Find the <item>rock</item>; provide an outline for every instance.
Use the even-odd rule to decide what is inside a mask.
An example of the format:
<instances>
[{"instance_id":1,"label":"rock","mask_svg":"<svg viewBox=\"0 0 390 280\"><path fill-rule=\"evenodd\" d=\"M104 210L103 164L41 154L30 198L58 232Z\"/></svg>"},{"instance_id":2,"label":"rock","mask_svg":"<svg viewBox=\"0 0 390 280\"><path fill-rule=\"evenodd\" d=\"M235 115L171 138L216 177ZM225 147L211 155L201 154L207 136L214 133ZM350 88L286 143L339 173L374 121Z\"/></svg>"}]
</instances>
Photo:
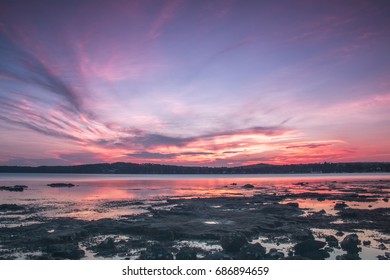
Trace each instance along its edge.
<instances>
[{"instance_id":1,"label":"rock","mask_svg":"<svg viewBox=\"0 0 390 280\"><path fill-rule=\"evenodd\" d=\"M344 232L340 231L338 231L338 233L337 231L335 235L340 237L344 235Z\"/></svg>"},{"instance_id":2,"label":"rock","mask_svg":"<svg viewBox=\"0 0 390 280\"><path fill-rule=\"evenodd\" d=\"M338 247L338 240L335 236L329 235L325 237L326 242L328 243L329 247Z\"/></svg>"},{"instance_id":3,"label":"rock","mask_svg":"<svg viewBox=\"0 0 390 280\"><path fill-rule=\"evenodd\" d=\"M292 234L291 238L298 241L313 240L314 240L314 237L311 231L312 230L306 229L302 229L297 231Z\"/></svg>"},{"instance_id":4,"label":"rock","mask_svg":"<svg viewBox=\"0 0 390 280\"><path fill-rule=\"evenodd\" d=\"M50 183L52 184L47 184L47 186L59 188L67 188L74 187L75 185L71 183Z\"/></svg>"},{"instance_id":5,"label":"rock","mask_svg":"<svg viewBox=\"0 0 390 280\"><path fill-rule=\"evenodd\" d=\"M247 184L243 186L240 188L247 189L251 189L256 188L251 184Z\"/></svg>"},{"instance_id":6,"label":"rock","mask_svg":"<svg viewBox=\"0 0 390 280\"><path fill-rule=\"evenodd\" d=\"M385 252L385 257L389 259L390 259L390 252Z\"/></svg>"},{"instance_id":7,"label":"rock","mask_svg":"<svg viewBox=\"0 0 390 280\"><path fill-rule=\"evenodd\" d=\"M336 203L334 207L335 210L341 210L346 208L349 207L345 202L340 202L342 203Z\"/></svg>"},{"instance_id":8,"label":"rock","mask_svg":"<svg viewBox=\"0 0 390 280\"><path fill-rule=\"evenodd\" d=\"M317 200L320 201L325 201L325 197L318 197Z\"/></svg>"},{"instance_id":9,"label":"rock","mask_svg":"<svg viewBox=\"0 0 390 280\"><path fill-rule=\"evenodd\" d=\"M327 214L325 210L323 209L318 212L317 213L321 215L326 215Z\"/></svg>"},{"instance_id":10,"label":"rock","mask_svg":"<svg viewBox=\"0 0 390 280\"><path fill-rule=\"evenodd\" d=\"M323 260L330 257L330 255L326 250L320 249L321 250L316 250L304 252L301 256L307 258L307 259L316 260Z\"/></svg>"},{"instance_id":11,"label":"rock","mask_svg":"<svg viewBox=\"0 0 390 280\"><path fill-rule=\"evenodd\" d=\"M259 260L264 259L264 257L266 253L266 249L259 243L254 243L256 244L247 244L240 248L239 259L242 260Z\"/></svg>"},{"instance_id":12,"label":"rock","mask_svg":"<svg viewBox=\"0 0 390 280\"><path fill-rule=\"evenodd\" d=\"M292 185L302 186L305 186L309 184L308 182L299 182Z\"/></svg>"},{"instance_id":13,"label":"rock","mask_svg":"<svg viewBox=\"0 0 390 280\"><path fill-rule=\"evenodd\" d=\"M360 251L360 248L357 246L361 244L361 242L356 234L349 234L342 240L340 244L342 249L350 254L352 254L356 253Z\"/></svg>"},{"instance_id":14,"label":"rock","mask_svg":"<svg viewBox=\"0 0 390 280\"><path fill-rule=\"evenodd\" d=\"M283 252L279 252L277 249L273 248L271 248L269 252L265 255L265 259L269 259L274 260L282 259L284 258L284 254Z\"/></svg>"},{"instance_id":15,"label":"rock","mask_svg":"<svg viewBox=\"0 0 390 280\"><path fill-rule=\"evenodd\" d=\"M390 200L387 198L383 198L383 199L384 202L388 202Z\"/></svg>"},{"instance_id":16,"label":"rock","mask_svg":"<svg viewBox=\"0 0 390 280\"><path fill-rule=\"evenodd\" d=\"M22 206L20 206L16 204L0 204L0 211L4 212L9 211L18 211L26 209Z\"/></svg>"},{"instance_id":17,"label":"rock","mask_svg":"<svg viewBox=\"0 0 390 280\"><path fill-rule=\"evenodd\" d=\"M75 243L71 243L69 244L62 244L50 245L46 248L46 252L50 254L54 259L63 259L78 260L84 257L85 253L83 250L79 249L78 245Z\"/></svg>"},{"instance_id":18,"label":"rock","mask_svg":"<svg viewBox=\"0 0 390 280\"><path fill-rule=\"evenodd\" d=\"M326 243L321 241L315 240L307 240L294 245L295 255L300 255L305 257L306 253L319 250L319 249L323 248L326 244Z\"/></svg>"},{"instance_id":19,"label":"rock","mask_svg":"<svg viewBox=\"0 0 390 280\"><path fill-rule=\"evenodd\" d=\"M377 258L379 260L388 260L388 258L384 257L386 256L378 255Z\"/></svg>"},{"instance_id":20,"label":"rock","mask_svg":"<svg viewBox=\"0 0 390 280\"><path fill-rule=\"evenodd\" d=\"M52 233L47 237L45 241L50 244L55 244L74 241L78 241L82 238L88 234L87 230L77 227L76 228L72 228L61 230L56 231Z\"/></svg>"},{"instance_id":21,"label":"rock","mask_svg":"<svg viewBox=\"0 0 390 280\"><path fill-rule=\"evenodd\" d=\"M193 248L188 247L184 247L183 249L182 247L176 255L176 259L179 260L193 260L197 259L197 253L195 249Z\"/></svg>"},{"instance_id":22,"label":"rock","mask_svg":"<svg viewBox=\"0 0 390 280\"><path fill-rule=\"evenodd\" d=\"M206 255L203 259L206 260L230 260L234 259L230 256L229 255L217 252L218 253L211 253Z\"/></svg>"},{"instance_id":23,"label":"rock","mask_svg":"<svg viewBox=\"0 0 390 280\"><path fill-rule=\"evenodd\" d=\"M348 254L344 254L342 255L336 256L336 260L359 260L361 259L357 253L352 254L346 253Z\"/></svg>"},{"instance_id":24,"label":"rock","mask_svg":"<svg viewBox=\"0 0 390 280\"><path fill-rule=\"evenodd\" d=\"M296 255L294 256L289 256L285 259L288 260L307 260L309 259L302 256Z\"/></svg>"},{"instance_id":25,"label":"rock","mask_svg":"<svg viewBox=\"0 0 390 280\"><path fill-rule=\"evenodd\" d=\"M160 245L159 244L156 244L149 246L145 249L147 250L142 251L140 257L141 260L173 260L173 255L166 249Z\"/></svg>"},{"instance_id":26,"label":"rock","mask_svg":"<svg viewBox=\"0 0 390 280\"><path fill-rule=\"evenodd\" d=\"M0 186L0 190L2 191L3 190L13 192L23 192L26 188L27 190L28 186L22 185L15 185L13 186Z\"/></svg>"},{"instance_id":27,"label":"rock","mask_svg":"<svg viewBox=\"0 0 390 280\"><path fill-rule=\"evenodd\" d=\"M363 241L363 245L366 246L370 246L371 242L370 240L365 240L367 241Z\"/></svg>"},{"instance_id":28,"label":"rock","mask_svg":"<svg viewBox=\"0 0 390 280\"><path fill-rule=\"evenodd\" d=\"M248 244L247 237L246 239L245 235L239 233L235 233L227 235L226 235L221 238L221 245L225 252L239 252L241 248L242 247L247 244Z\"/></svg>"},{"instance_id":29,"label":"rock","mask_svg":"<svg viewBox=\"0 0 390 280\"><path fill-rule=\"evenodd\" d=\"M378 249L382 250L386 250L387 248L382 242L378 247Z\"/></svg>"},{"instance_id":30,"label":"rock","mask_svg":"<svg viewBox=\"0 0 390 280\"><path fill-rule=\"evenodd\" d=\"M99 251L111 251L116 249L116 247L114 243L114 239L109 237L104 240L99 244L97 245L96 249Z\"/></svg>"},{"instance_id":31,"label":"rock","mask_svg":"<svg viewBox=\"0 0 390 280\"><path fill-rule=\"evenodd\" d=\"M286 204L286 205L291 207L298 208L299 208L299 203L293 202L289 203Z\"/></svg>"}]
</instances>

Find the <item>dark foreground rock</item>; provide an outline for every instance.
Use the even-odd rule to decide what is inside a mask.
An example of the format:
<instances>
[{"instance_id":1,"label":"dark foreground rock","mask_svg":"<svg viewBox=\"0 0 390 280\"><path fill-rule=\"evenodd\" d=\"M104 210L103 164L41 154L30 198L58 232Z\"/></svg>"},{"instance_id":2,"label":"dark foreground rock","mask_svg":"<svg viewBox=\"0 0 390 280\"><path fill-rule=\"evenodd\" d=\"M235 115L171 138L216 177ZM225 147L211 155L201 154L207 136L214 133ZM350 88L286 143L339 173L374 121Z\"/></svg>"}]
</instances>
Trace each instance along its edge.
<instances>
[{"instance_id":1,"label":"dark foreground rock","mask_svg":"<svg viewBox=\"0 0 390 280\"><path fill-rule=\"evenodd\" d=\"M233 257L227 254L226 254L219 252L213 252L215 253L210 253L206 255L203 259L206 260L233 260Z\"/></svg>"},{"instance_id":2,"label":"dark foreground rock","mask_svg":"<svg viewBox=\"0 0 390 280\"><path fill-rule=\"evenodd\" d=\"M149 246L145 249L147 250L142 251L140 257L141 260L171 260L173 259L173 255L165 248L159 244L156 244Z\"/></svg>"},{"instance_id":3,"label":"dark foreground rock","mask_svg":"<svg viewBox=\"0 0 390 280\"><path fill-rule=\"evenodd\" d=\"M314 237L311 230L309 229L299 229L293 233L291 237L294 240L299 241L314 240Z\"/></svg>"},{"instance_id":4,"label":"dark foreground rock","mask_svg":"<svg viewBox=\"0 0 390 280\"><path fill-rule=\"evenodd\" d=\"M320 249L323 248L326 244L327 243L321 241L315 240L307 240L297 244L294 246L295 254L310 259L318 259L318 260L327 258L330 256L329 253L324 250Z\"/></svg>"},{"instance_id":5,"label":"dark foreground rock","mask_svg":"<svg viewBox=\"0 0 390 280\"><path fill-rule=\"evenodd\" d=\"M102 251L112 251L116 249L115 242L114 244L114 239L109 237L104 240L99 244L98 244L96 249L101 252Z\"/></svg>"},{"instance_id":6,"label":"dark foreground rock","mask_svg":"<svg viewBox=\"0 0 390 280\"><path fill-rule=\"evenodd\" d=\"M348 254L344 254L342 255L336 256L336 260L359 260L361 259L358 254L359 253L346 253Z\"/></svg>"},{"instance_id":7,"label":"dark foreground rock","mask_svg":"<svg viewBox=\"0 0 390 280\"><path fill-rule=\"evenodd\" d=\"M340 244L342 249L345 251L347 251L348 254L354 254L358 253L361 249L357 246L361 244L361 242L358 237L357 234L349 234L342 240Z\"/></svg>"},{"instance_id":8,"label":"dark foreground rock","mask_svg":"<svg viewBox=\"0 0 390 280\"><path fill-rule=\"evenodd\" d=\"M78 247L77 243L68 243L64 244L57 244L49 245L45 250L47 254L51 256L52 259L64 259L77 260L82 258L85 254L85 252Z\"/></svg>"},{"instance_id":9,"label":"dark foreground rock","mask_svg":"<svg viewBox=\"0 0 390 280\"><path fill-rule=\"evenodd\" d=\"M334 207L335 210L340 210L350 207L344 202L340 202L342 203L336 203Z\"/></svg>"},{"instance_id":10,"label":"dark foreground rock","mask_svg":"<svg viewBox=\"0 0 390 280\"><path fill-rule=\"evenodd\" d=\"M197 251L193 248L188 247L184 247L183 249L182 247L176 255L175 258L178 260L193 260L197 259Z\"/></svg>"},{"instance_id":11,"label":"dark foreground rock","mask_svg":"<svg viewBox=\"0 0 390 280\"><path fill-rule=\"evenodd\" d=\"M238 259L243 260L259 260L264 259L266 253L266 249L260 244L258 243L254 243L256 244L247 244L242 247L241 248L238 257Z\"/></svg>"},{"instance_id":12,"label":"dark foreground rock","mask_svg":"<svg viewBox=\"0 0 390 280\"><path fill-rule=\"evenodd\" d=\"M238 233L234 233L232 234L226 235L221 238L221 245L223 249L227 252L239 252L241 248L242 247L247 244L248 244L248 241L245 235Z\"/></svg>"},{"instance_id":13,"label":"dark foreground rock","mask_svg":"<svg viewBox=\"0 0 390 280\"><path fill-rule=\"evenodd\" d=\"M329 235L325 237L326 242L327 242L329 247L338 247L339 243L337 238L336 237L332 235Z\"/></svg>"}]
</instances>

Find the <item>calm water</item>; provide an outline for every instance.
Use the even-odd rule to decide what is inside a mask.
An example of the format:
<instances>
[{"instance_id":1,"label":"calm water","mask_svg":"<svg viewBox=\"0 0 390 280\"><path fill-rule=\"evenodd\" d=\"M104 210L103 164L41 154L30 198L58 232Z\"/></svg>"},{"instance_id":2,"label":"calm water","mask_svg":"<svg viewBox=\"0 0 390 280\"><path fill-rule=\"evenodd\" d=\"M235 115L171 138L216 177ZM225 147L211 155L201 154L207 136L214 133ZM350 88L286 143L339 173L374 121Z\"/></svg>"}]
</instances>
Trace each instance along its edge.
<instances>
[{"instance_id":1,"label":"calm water","mask_svg":"<svg viewBox=\"0 0 390 280\"><path fill-rule=\"evenodd\" d=\"M109 200L128 199L155 199L173 196L189 196L204 197L226 195L238 195L244 193L238 188L231 187L234 183L240 186L249 183L259 187L251 192L245 191L246 195L258 192L273 192L287 189L292 192L306 191L301 187L292 184L299 182L323 182L336 181L340 182L347 181L367 181L390 180L390 173L344 174L272 174L250 175L138 175L74 174L28 174L0 173L0 185L10 185L23 184L28 185L28 189L22 193L0 192L0 203L10 202L21 199L51 199L76 201L105 199ZM55 182L73 183L77 186L73 188L51 188L46 185ZM316 190L321 191L317 186Z\"/></svg>"},{"instance_id":2,"label":"calm water","mask_svg":"<svg viewBox=\"0 0 390 280\"><path fill-rule=\"evenodd\" d=\"M331 190L322 184L336 181L340 183L345 182L390 180L390 173L346 174L316 174L226 175L128 175L84 174L30 174L0 173L0 186L23 184L29 187L23 192L16 192L0 191L0 204L10 203L46 206L45 216L63 216L80 218L89 220L103 218L114 218L124 215L138 214L147 211L143 207L124 204L124 207L107 208L106 202L111 201L147 200L151 204L160 202L167 198L178 197L250 196L260 194L315 192L320 193L336 193L341 190L335 189ZM302 206L316 210L324 209L331 212L333 206L326 201L321 202L306 199L298 201ZM77 186L71 188L52 188L46 185L57 182L72 183ZM240 187L248 183L253 184L256 189L245 190ZM311 182L306 186L294 185L298 182ZM355 204L355 207L368 207L363 203ZM343 184L342 188L349 188L351 184ZM384 206L379 203L373 206L378 207Z\"/></svg>"}]
</instances>

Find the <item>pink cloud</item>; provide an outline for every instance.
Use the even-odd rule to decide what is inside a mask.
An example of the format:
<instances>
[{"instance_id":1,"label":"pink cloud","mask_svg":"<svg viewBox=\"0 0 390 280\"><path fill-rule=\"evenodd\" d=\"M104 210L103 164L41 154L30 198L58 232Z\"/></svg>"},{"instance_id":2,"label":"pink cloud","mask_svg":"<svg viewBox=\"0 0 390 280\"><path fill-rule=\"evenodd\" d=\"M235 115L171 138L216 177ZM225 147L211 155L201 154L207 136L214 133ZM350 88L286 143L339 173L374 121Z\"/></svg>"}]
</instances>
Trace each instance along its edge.
<instances>
[{"instance_id":1,"label":"pink cloud","mask_svg":"<svg viewBox=\"0 0 390 280\"><path fill-rule=\"evenodd\" d=\"M147 37L149 40L155 39L160 36L165 25L169 23L174 17L180 8L183 4L183 2L179 0L169 0L164 6L161 11L159 16L158 17L152 24L149 30Z\"/></svg>"}]
</instances>

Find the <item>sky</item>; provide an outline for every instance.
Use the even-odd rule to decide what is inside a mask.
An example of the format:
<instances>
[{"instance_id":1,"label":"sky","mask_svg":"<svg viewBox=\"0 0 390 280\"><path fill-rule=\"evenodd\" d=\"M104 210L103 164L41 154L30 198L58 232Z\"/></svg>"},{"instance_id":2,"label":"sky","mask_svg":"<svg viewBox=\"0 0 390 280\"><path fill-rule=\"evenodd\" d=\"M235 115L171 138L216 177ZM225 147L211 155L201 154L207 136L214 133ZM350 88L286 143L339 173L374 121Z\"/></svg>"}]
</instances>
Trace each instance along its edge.
<instances>
[{"instance_id":1,"label":"sky","mask_svg":"<svg viewBox=\"0 0 390 280\"><path fill-rule=\"evenodd\" d=\"M332 1L203 0L141 1L123 0L67 0L6 1L0 0L0 165L67 165L109 162L153 163L204 166L235 166L261 163L286 164L326 162L390 161L390 1Z\"/></svg>"}]
</instances>

